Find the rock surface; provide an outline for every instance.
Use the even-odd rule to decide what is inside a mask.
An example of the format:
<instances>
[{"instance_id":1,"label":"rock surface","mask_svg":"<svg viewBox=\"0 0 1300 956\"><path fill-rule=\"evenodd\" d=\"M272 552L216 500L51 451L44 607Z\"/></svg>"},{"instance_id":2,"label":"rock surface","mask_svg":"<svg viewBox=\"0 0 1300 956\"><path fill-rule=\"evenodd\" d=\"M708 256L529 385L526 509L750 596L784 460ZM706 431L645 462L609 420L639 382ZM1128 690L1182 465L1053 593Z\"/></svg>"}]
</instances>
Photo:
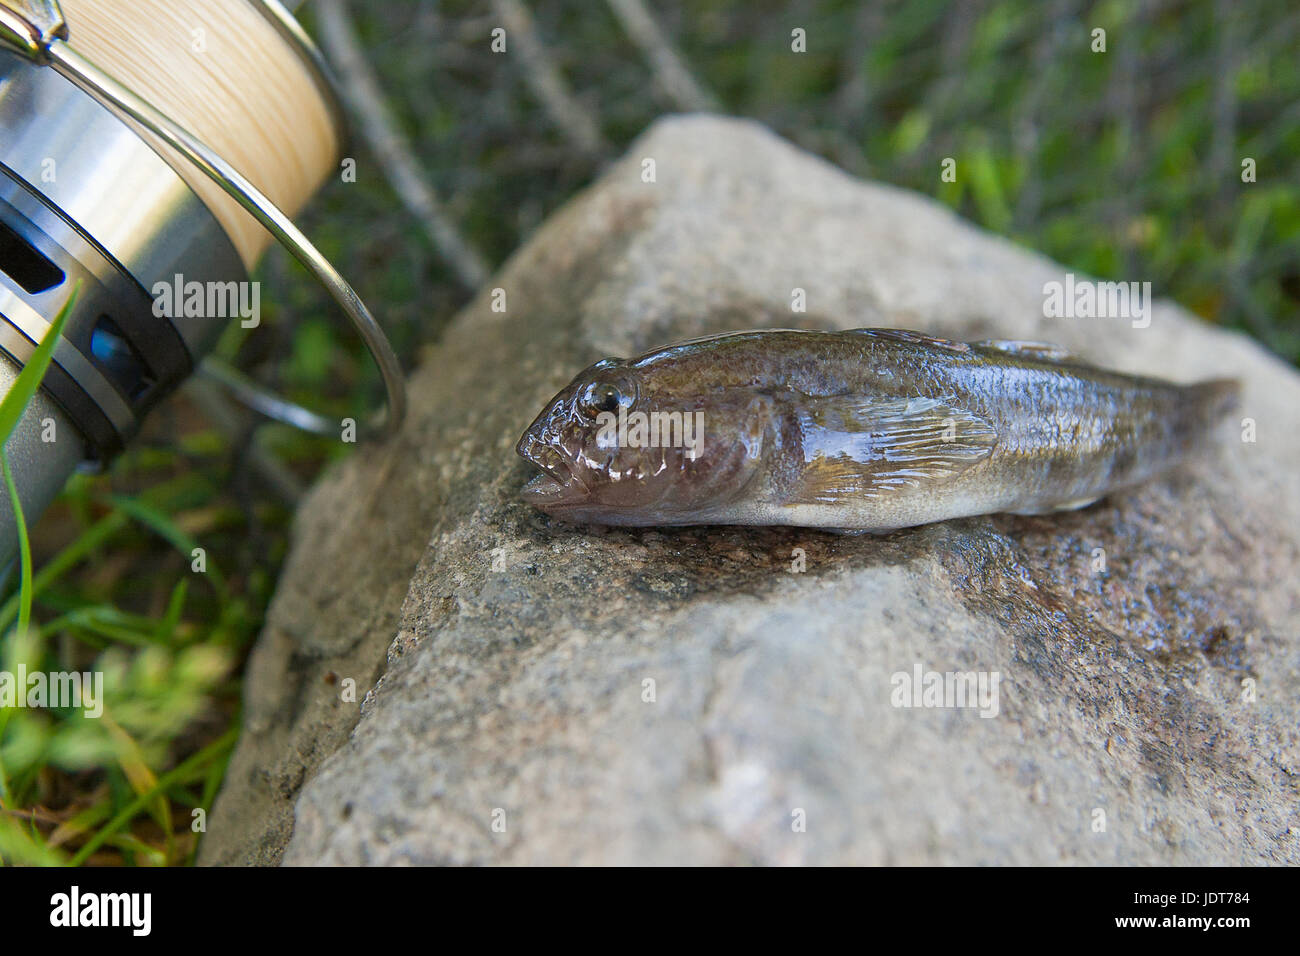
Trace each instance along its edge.
<instances>
[{"instance_id":1,"label":"rock surface","mask_svg":"<svg viewBox=\"0 0 1300 956\"><path fill-rule=\"evenodd\" d=\"M595 185L554 216L459 317L411 381L414 416L398 441L353 458L321 482L298 519L295 548L250 670L246 727L202 852L206 863L1202 863L1300 863L1300 654L1296 626L1300 589L1300 377L1248 340L1204 325L1174 305L1157 302L1149 328L1123 321L1044 318L1044 283L1063 280L1066 269L967 225L927 198L853 179L747 122L686 116L660 121ZM797 529L600 530L561 526L518 500L528 472L512 445L544 401L591 361L710 331L786 327L905 326L959 339L994 337L1055 341L1103 365L1184 380L1235 374L1246 383L1242 415L1255 421L1256 442L1230 425L1217 452L1197 466L1079 512L1042 518L981 517L877 536L845 537ZM999 673L998 710L893 707L894 675L916 671ZM364 705L339 699L348 678L357 682ZM791 314L792 290L806 291L807 313ZM505 290L507 312L493 312L491 287ZM643 158L654 158L657 182L642 182Z\"/></svg>"}]
</instances>

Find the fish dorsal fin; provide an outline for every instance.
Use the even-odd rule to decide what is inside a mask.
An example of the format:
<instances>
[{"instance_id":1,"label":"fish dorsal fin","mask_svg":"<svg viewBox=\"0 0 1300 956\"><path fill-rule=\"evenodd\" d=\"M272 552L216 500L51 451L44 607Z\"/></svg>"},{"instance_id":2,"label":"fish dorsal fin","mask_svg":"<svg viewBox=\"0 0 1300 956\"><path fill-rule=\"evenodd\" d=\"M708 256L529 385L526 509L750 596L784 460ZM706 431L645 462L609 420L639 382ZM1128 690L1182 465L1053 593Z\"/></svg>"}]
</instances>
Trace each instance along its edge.
<instances>
[{"instance_id":1,"label":"fish dorsal fin","mask_svg":"<svg viewBox=\"0 0 1300 956\"><path fill-rule=\"evenodd\" d=\"M999 437L991 424L968 411L928 398L866 398L852 395L800 399L797 406L803 445L803 467L791 504L834 504L846 499L878 496L891 490L944 480L961 472L990 455Z\"/></svg>"},{"instance_id":2,"label":"fish dorsal fin","mask_svg":"<svg viewBox=\"0 0 1300 956\"><path fill-rule=\"evenodd\" d=\"M870 329L857 329L853 331L877 337L909 344L929 346L959 353L966 353L970 351L970 346L965 343L942 338L906 329L887 329L874 328Z\"/></svg>"},{"instance_id":3,"label":"fish dorsal fin","mask_svg":"<svg viewBox=\"0 0 1300 956\"><path fill-rule=\"evenodd\" d=\"M1008 354L1041 361L1062 362L1077 360L1077 356L1063 347L1048 343L1013 340L983 340L972 344L977 347L994 350Z\"/></svg>"}]
</instances>

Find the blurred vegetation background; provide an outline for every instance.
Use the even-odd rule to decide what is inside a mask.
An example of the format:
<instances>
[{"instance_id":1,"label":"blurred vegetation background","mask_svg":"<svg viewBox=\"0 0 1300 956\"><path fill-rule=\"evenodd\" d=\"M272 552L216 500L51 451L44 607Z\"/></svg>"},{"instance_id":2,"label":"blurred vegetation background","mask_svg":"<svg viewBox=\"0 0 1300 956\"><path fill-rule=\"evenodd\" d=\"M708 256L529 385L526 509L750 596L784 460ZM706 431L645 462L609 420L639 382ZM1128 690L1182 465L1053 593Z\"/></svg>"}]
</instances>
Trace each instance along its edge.
<instances>
[{"instance_id":1,"label":"blurred vegetation background","mask_svg":"<svg viewBox=\"0 0 1300 956\"><path fill-rule=\"evenodd\" d=\"M1044 0L939 0L643 3L639 0L492 0L488 2L313 0L298 12L340 71L359 124L349 155L357 160L357 181L330 184L302 223L379 315L403 358L412 365L483 279L659 114L705 108L753 118L849 171L934 195L971 220L1070 266L1106 279L1144 281L1212 322L1243 330L1292 363L1300 361L1300 9L1290 0ZM175 864L192 860L204 808L210 806L237 735L242 668L274 588L296 502L316 473L352 449L234 414L199 385L187 388L153 416L142 438L104 475L78 478L35 530L35 629L22 638L13 629L18 597L0 607L0 669L104 670L108 686L105 721L50 710L0 712L0 859L19 862ZM234 327L220 350L262 380L341 418L380 399L379 379L321 291L286 257L274 251L262 266L264 321L252 334ZM940 182L942 158L958 159L957 182ZM506 53L490 49L497 27L506 28ZM806 31L806 53L790 50L795 29ZM202 546L207 570L192 570L192 548ZM1244 159L1254 160L1256 182L1242 182ZM1094 52L1094 29L1105 30L1105 52Z\"/></svg>"}]
</instances>

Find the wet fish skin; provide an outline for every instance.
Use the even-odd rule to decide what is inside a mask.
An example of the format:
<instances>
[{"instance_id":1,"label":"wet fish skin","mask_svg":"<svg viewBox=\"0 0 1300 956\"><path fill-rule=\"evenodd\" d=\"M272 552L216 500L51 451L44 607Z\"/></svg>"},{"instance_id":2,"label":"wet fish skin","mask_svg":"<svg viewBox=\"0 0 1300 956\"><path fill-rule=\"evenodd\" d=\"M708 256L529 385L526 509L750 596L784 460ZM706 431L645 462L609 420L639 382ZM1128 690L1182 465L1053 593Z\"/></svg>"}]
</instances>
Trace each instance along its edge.
<instances>
[{"instance_id":1,"label":"wet fish skin","mask_svg":"<svg viewBox=\"0 0 1300 956\"><path fill-rule=\"evenodd\" d=\"M544 472L524 489L524 499L563 521L612 525L750 524L881 531L959 517L997 512L1038 513L1081 506L1117 489L1133 486L1182 461L1203 443L1216 421L1234 407L1239 385L1230 379L1182 385L1098 369L1045 344L1012 342L959 343L903 330L863 329L841 332L767 330L711 336L657 349L629 360L607 359L584 371L551 401L520 439L517 452ZM610 411L701 414L705 433L694 460L686 447L637 447L600 438L599 408Z\"/></svg>"}]
</instances>

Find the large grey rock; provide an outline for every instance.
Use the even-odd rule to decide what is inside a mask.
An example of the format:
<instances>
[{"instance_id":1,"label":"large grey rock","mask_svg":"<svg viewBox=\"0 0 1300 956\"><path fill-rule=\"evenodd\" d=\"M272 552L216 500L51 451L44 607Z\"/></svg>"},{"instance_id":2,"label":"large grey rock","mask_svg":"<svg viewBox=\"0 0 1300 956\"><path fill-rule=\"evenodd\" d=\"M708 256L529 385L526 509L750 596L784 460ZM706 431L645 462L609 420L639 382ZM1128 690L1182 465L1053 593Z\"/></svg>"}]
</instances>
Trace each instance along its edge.
<instances>
[{"instance_id":1,"label":"large grey rock","mask_svg":"<svg viewBox=\"0 0 1300 956\"><path fill-rule=\"evenodd\" d=\"M1064 268L969 226L926 198L855 180L749 123L694 116L657 123L601 181L554 216L489 285L505 290L507 312L492 312L490 289L463 312L411 382L414 416L399 442L354 458L320 485L298 520L297 543L250 673L248 724L203 852L209 862L278 860L294 863L1300 863L1300 665L1296 629L1300 560L1298 505L1300 379L1247 339L1206 326L1172 304L1157 303L1151 324L1043 318L1043 283L1064 278ZM1102 364L1184 380L1237 374L1258 442L1229 427L1218 452L1197 466L1080 512L1043 518L983 517L876 536L847 537L796 529L605 530L558 525L517 499L528 473L512 444L545 400L588 362L711 330L788 327L903 326L958 338L1001 337L1057 341ZM892 707L892 674L926 670L1000 673L998 712ZM327 674L375 686L357 715ZM806 290L808 313L790 314L793 289ZM654 158L658 182L641 182L642 159Z\"/></svg>"}]
</instances>

